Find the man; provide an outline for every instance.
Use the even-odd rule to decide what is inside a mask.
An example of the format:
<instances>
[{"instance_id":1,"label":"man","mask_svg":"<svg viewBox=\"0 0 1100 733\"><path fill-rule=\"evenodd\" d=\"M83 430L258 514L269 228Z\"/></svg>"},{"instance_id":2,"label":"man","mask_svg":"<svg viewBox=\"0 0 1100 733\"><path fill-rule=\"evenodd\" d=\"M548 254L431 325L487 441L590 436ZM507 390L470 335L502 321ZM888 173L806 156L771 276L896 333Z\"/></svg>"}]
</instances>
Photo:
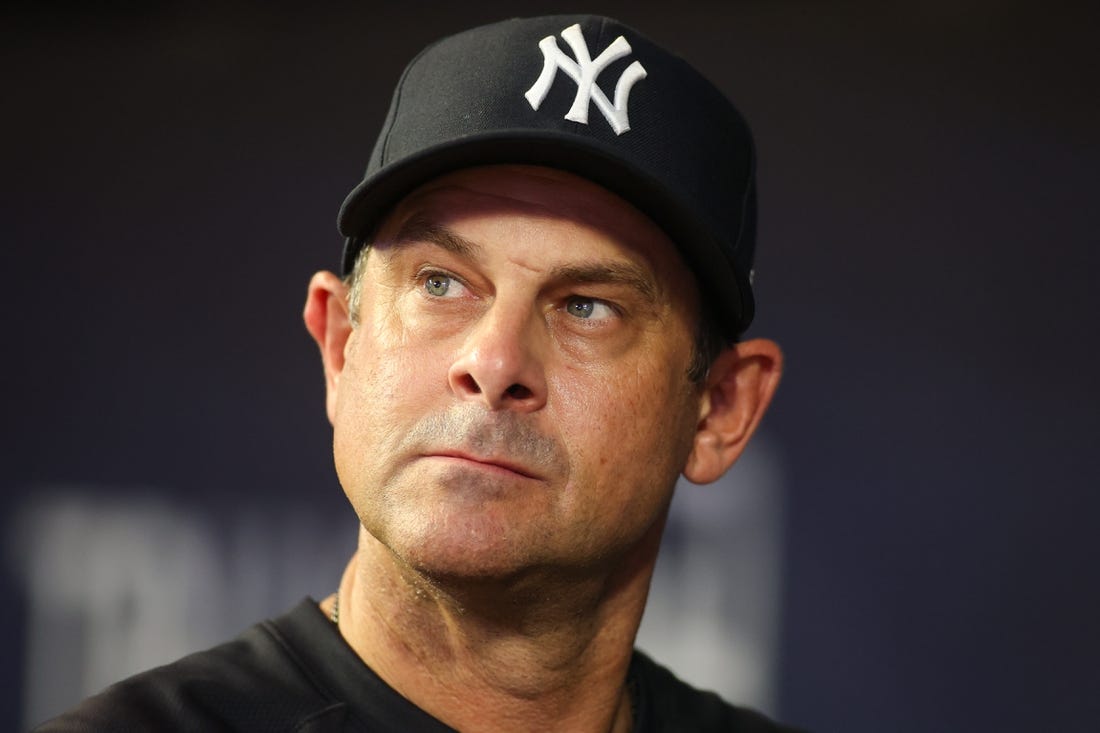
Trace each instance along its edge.
<instances>
[{"instance_id":1,"label":"man","mask_svg":"<svg viewBox=\"0 0 1100 733\"><path fill-rule=\"evenodd\" d=\"M751 268L755 229L753 153L748 129L731 105L692 68L614 20L582 16L507 21L453 36L429 47L406 68L362 183L346 198L338 224L347 237L342 276L323 271L312 278L303 317L322 355L337 474L361 523L359 545L334 596L253 628L236 641L124 681L46 726L47 730L132 729L350 731L555 731L781 730L761 717L690 688L633 649L674 485L680 473L697 484L715 481L738 459L777 387L782 356L773 341L737 339L752 319Z\"/></svg>"}]
</instances>

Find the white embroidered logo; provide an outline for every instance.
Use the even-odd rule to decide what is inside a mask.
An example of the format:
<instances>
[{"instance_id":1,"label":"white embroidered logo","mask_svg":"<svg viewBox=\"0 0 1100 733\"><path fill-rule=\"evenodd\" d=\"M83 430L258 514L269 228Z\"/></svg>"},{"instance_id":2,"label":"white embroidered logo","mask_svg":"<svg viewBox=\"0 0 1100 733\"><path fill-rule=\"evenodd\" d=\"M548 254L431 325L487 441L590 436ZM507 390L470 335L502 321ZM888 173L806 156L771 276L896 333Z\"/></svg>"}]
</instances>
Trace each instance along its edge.
<instances>
[{"instance_id":1,"label":"white embroidered logo","mask_svg":"<svg viewBox=\"0 0 1100 733\"><path fill-rule=\"evenodd\" d=\"M597 77L608 65L632 52L630 45L622 36L617 37L596 59L592 60L579 24L574 24L560 33L573 51L576 61L568 57L559 47L554 36L547 36L540 41L539 47L544 57L544 65L539 77L524 95L536 112L547 95L560 68L578 85L574 101L564 119L587 125L590 100L594 101L616 134L620 135L630 129L627 110L628 97L634 84L646 76L646 71L637 60L625 69L616 83L614 106L596 83Z\"/></svg>"}]
</instances>

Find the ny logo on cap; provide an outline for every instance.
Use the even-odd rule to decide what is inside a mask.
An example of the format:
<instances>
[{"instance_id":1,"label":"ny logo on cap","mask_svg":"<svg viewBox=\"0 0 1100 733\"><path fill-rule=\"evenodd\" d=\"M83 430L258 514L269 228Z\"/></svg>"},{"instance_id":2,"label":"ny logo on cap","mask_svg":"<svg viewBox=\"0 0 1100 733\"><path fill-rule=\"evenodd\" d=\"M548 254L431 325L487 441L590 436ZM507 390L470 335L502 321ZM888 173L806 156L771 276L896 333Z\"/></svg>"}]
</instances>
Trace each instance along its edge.
<instances>
[{"instance_id":1,"label":"ny logo on cap","mask_svg":"<svg viewBox=\"0 0 1100 733\"><path fill-rule=\"evenodd\" d=\"M633 52L629 44L620 34L595 60L592 60L579 24L574 24L560 33L573 51L576 61L568 57L559 47L554 36L547 36L540 41L539 47L544 57L544 65L539 77L525 95L532 108L537 111L547 95L560 67L577 85L577 93L565 119L587 125L590 100L594 102L616 134L620 135L630 129L627 110L628 97L634 84L646 76L646 71L637 60L623 71L616 84L614 106L596 83L597 78L607 65Z\"/></svg>"}]
</instances>

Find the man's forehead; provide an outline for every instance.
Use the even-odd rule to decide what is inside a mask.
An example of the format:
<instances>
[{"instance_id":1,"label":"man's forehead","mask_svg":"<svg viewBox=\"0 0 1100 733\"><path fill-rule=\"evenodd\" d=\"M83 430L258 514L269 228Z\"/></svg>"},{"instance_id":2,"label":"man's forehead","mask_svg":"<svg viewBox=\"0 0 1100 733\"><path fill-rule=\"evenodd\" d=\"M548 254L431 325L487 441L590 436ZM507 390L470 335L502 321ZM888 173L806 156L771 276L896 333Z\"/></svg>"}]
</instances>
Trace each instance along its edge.
<instances>
[{"instance_id":1,"label":"man's forehead","mask_svg":"<svg viewBox=\"0 0 1100 733\"><path fill-rule=\"evenodd\" d=\"M601 233L646 250L667 250L670 255L679 258L678 250L662 229L645 214L617 195L599 185L571 173L547 167L523 165L495 165L464 169L433 179L402 199L385 218L379 232L381 238L391 238L411 220L423 220L446 226L470 219L492 220L519 215L530 220L552 220L578 229Z\"/></svg>"},{"instance_id":2,"label":"man's forehead","mask_svg":"<svg viewBox=\"0 0 1100 733\"><path fill-rule=\"evenodd\" d=\"M472 260L484 260L491 249L499 253L517 242L545 236L545 248L526 249L528 265L543 271L548 280L579 283L616 283L629 286L650 304L685 299L694 310L700 298L697 282L678 249L663 230L646 215L609 190L570 173L540 166L500 165L465 169L434 179L405 197L387 216L374 239L373 248L397 255L408 244L428 244Z\"/></svg>"}]
</instances>

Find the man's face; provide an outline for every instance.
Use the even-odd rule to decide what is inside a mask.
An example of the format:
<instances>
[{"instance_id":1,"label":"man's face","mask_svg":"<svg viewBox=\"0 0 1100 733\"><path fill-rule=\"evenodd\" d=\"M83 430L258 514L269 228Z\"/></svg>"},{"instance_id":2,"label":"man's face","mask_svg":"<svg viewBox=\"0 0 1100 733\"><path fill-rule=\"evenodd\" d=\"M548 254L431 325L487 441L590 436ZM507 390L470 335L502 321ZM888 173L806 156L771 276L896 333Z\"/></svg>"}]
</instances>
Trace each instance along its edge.
<instances>
[{"instance_id":1,"label":"man's face","mask_svg":"<svg viewBox=\"0 0 1100 733\"><path fill-rule=\"evenodd\" d=\"M541 168L516 166L470 169L435 180L402 201L384 223L366 259L356 328L347 340L332 406L337 474L364 527L412 568L440 576L503 577L526 568L584 569L619 560L661 521L676 478L688 456L699 415L701 390L687 376L698 315L694 281L666 235L644 215L608 191L572 175Z\"/></svg>"}]
</instances>

